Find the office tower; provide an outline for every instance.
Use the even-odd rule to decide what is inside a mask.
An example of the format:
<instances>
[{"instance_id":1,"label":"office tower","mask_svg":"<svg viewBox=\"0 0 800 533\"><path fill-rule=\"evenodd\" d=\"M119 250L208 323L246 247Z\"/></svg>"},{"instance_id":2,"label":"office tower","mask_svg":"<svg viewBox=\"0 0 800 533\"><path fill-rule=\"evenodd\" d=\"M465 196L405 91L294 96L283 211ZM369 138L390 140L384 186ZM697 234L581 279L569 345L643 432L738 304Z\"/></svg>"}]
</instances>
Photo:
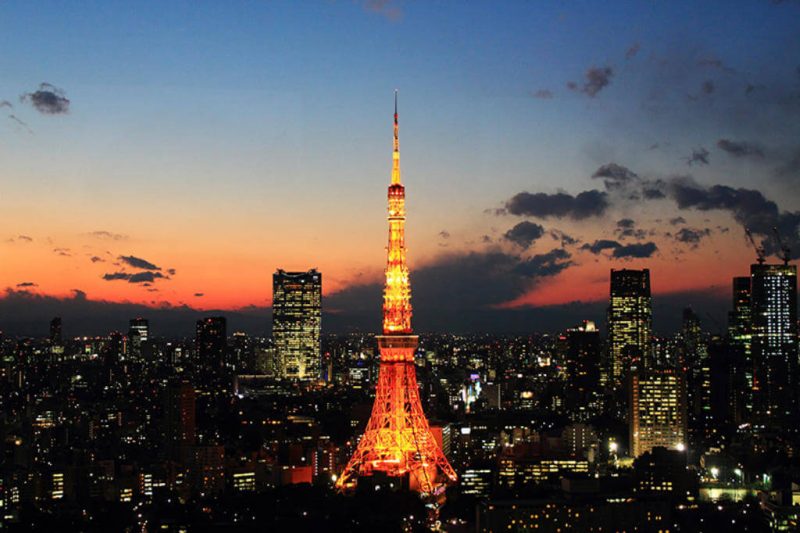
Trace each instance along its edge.
<instances>
[{"instance_id":1,"label":"office tower","mask_svg":"<svg viewBox=\"0 0 800 533\"><path fill-rule=\"evenodd\" d=\"M795 414L798 359L797 334L797 274L795 265L783 264L760 264L751 264L751 293L752 327L751 349L754 366L754 394L755 408L760 422L779 422Z\"/></svg>"},{"instance_id":2,"label":"office tower","mask_svg":"<svg viewBox=\"0 0 800 533\"><path fill-rule=\"evenodd\" d=\"M732 283L732 309L728 315L728 335L730 347L738 354L736 368L745 381L746 386L739 391L742 396L744 410L740 415L749 416L753 408L753 390L754 368L752 356L752 320L751 297L751 277L734 277Z\"/></svg>"},{"instance_id":3,"label":"office tower","mask_svg":"<svg viewBox=\"0 0 800 533\"><path fill-rule=\"evenodd\" d=\"M142 354L142 344L149 340L149 320L142 318L134 318L129 321L128 344L128 353L132 359L137 360L141 358Z\"/></svg>"},{"instance_id":4,"label":"office tower","mask_svg":"<svg viewBox=\"0 0 800 533\"><path fill-rule=\"evenodd\" d=\"M62 319L59 317L54 317L50 323L50 342L52 346L59 346L63 343L62 328Z\"/></svg>"},{"instance_id":5,"label":"office tower","mask_svg":"<svg viewBox=\"0 0 800 533\"><path fill-rule=\"evenodd\" d=\"M456 482L457 477L431 431L421 405L414 360L419 337L412 334L409 272L407 267L404 231L405 225L405 189L401 182L400 167L397 103L395 96L393 168L388 193L388 209L389 231L383 305L383 335L377 337L380 354L380 366L373 408L368 424L355 452L335 484L339 490L353 490L361 477L377 475L408 479L409 488L432 497L448 483Z\"/></svg>"},{"instance_id":6,"label":"office tower","mask_svg":"<svg viewBox=\"0 0 800 533\"><path fill-rule=\"evenodd\" d=\"M50 333L49 338L50 344L49 348L51 356L51 362L61 362L64 357L65 348L63 344L62 329L62 321L60 317L54 317L50 323Z\"/></svg>"},{"instance_id":7,"label":"office tower","mask_svg":"<svg viewBox=\"0 0 800 533\"><path fill-rule=\"evenodd\" d=\"M289 272L279 269L273 276L273 315L272 320L273 334L280 376L287 379L312 380L320 377L321 285L321 274L315 269L304 272Z\"/></svg>"},{"instance_id":8,"label":"office tower","mask_svg":"<svg viewBox=\"0 0 800 533\"><path fill-rule=\"evenodd\" d=\"M642 370L638 369L631 374L629 413L630 443L632 456L637 457L657 446L684 450L687 442L686 388L683 372L677 369L650 369Z\"/></svg>"},{"instance_id":9,"label":"office tower","mask_svg":"<svg viewBox=\"0 0 800 533\"><path fill-rule=\"evenodd\" d=\"M580 419L586 419L598 414L600 393L600 361L601 353L600 334L594 323L590 321L584 321L583 325L567 330L564 335L565 355L564 360L571 399L575 402L576 413L584 414Z\"/></svg>"},{"instance_id":10,"label":"office tower","mask_svg":"<svg viewBox=\"0 0 800 533\"><path fill-rule=\"evenodd\" d=\"M611 380L618 386L633 367L647 366L651 344L652 328L652 314L649 270L615 270L611 269L610 304L608 312L608 326L609 356L611 367Z\"/></svg>"},{"instance_id":11,"label":"office tower","mask_svg":"<svg viewBox=\"0 0 800 533\"><path fill-rule=\"evenodd\" d=\"M227 350L227 344L226 321L225 317L206 317L197 321L196 326L196 335L195 342L198 360L198 366L207 371L212 373L221 374L225 364L225 357Z\"/></svg>"},{"instance_id":12,"label":"office tower","mask_svg":"<svg viewBox=\"0 0 800 533\"><path fill-rule=\"evenodd\" d=\"M232 350L231 365L236 373L254 373L255 365L255 346L253 341L245 332L234 332L232 335Z\"/></svg>"},{"instance_id":13,"label":"office tower","mask_svg":"<svg viewBox=\"0 0 800 533\"><path fill-rule=\"evenodd\" d=\"M188 447L194 445L196 432L195 413L195 391L192 385L186 381L170 383L165 390L164 403L164 432L168 454L175 458L181 457L185 458Z\"/></svg>"},{"instance_id":14,"label":"office tower","mask_svg":"<svg viewBox=\"0 0 800 533\"><path fill-rule=\"evenodd\" d=\"M689 419L689 424L694 438L698 441L716 429L711 416L711 378L707 344L702 333L700 319L691 308L684 308L680 342L680 354L679 365L686 375Z\"/></svg>"},{"instance_id":15,"label":"office tower","mask_svg":"<svg viewBox=\"0 0 800 533\"><path fill-rule=\"evenodd\" d=\"M746 419L746 402L750 395L747 394L748 388L742 362L742 351L732 343L730 338L726 339L715 338L709 343L708 354L710 373L710 410L713 426L717 428L727 425L738 425Z\"/></svg>"}]
</instances>

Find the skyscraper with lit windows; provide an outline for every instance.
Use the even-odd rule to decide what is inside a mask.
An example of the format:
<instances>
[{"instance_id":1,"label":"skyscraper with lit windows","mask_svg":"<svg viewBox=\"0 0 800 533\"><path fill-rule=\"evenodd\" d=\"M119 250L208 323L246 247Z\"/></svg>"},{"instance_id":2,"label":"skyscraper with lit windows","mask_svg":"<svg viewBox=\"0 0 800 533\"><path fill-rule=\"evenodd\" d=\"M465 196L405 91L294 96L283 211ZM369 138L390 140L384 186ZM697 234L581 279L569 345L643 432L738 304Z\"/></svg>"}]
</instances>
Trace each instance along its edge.
<instances>
[{"instance_id":1,"label":"skyscraper with lit windows","mask_svg":"<svg viewBox=\"0 0 800 533\"><path fill-rule=\"evenodd\" d=\"M628 372L634 367L646 365L650 350L652 333L652 309L649 270L611 269L610 302L608 313L608 344L611 381L615 384L621 384Z\"/></svg>"},{"instance_id":2,"label":"skyscraper with lit windows","mask_svg":"<svg viewBox=\"0 0 800 533\"><path fill-rule=\"evenodd\" d=\"M682 371L678 369L633 370L631 377L629 412L629 420L631 455L637 457L657 446L683 450L687 442L687 401L685 377Z\"/></svg>"},{"instance_id":3,"label":"skyscraper with lit windows","mask_svg":"<svg viewBox=\"0 0 800 533\"><path fill-rule=\"evenodd\" d=\"M751 264L751 304L752 328L751 347L754 366L754 407L761 420L778 422L796 414L796 392L798 363L797 292L797 271L795 265L783 264L760 264Z\"/></svg>"},{"instance_id":4,"label":"skyscraper with lit windows","mask_svg":"<svg viewBox=\"0 0 800 533\"><path fill-rule=\"evenodd\" d=\"M272 321L278 373L284 379L312 380L320 378L320 346L322 286L321 273L314 269L304 272L289 272L279 269L273 276L273 312Z\"/></svg>"}]
</instances>

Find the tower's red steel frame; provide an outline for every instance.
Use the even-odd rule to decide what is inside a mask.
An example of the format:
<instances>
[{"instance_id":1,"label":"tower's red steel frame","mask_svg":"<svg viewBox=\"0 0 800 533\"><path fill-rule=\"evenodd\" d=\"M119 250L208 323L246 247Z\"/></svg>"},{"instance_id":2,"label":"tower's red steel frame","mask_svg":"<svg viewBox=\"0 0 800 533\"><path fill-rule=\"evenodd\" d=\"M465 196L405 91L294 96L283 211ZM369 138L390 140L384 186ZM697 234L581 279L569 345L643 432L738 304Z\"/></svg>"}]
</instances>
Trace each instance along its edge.
<instances>
[{"instance_id":1,"label":"tower's red steel frame","mask_svg":"<svg viewBox=\"0 0 800 533\"><path fill-rule=\"evenodd\" d=\"M414 363L414 354L418 344L418 336L412 334L409 272L406 263L406 251L404 237L405 213L405 189L400 176L399 133L397 106L397 93L395 96L393 165L388 195L389 236L383 309L383 335L377 337L380 354L380 366L375 399L370 419L355 452L335 484L339 490L355 489L358 478L380 472L392 477L409 476L409 487L423 494L431 494L458 478L431 432L421 404Z\"/></svg>"}]
</instances>

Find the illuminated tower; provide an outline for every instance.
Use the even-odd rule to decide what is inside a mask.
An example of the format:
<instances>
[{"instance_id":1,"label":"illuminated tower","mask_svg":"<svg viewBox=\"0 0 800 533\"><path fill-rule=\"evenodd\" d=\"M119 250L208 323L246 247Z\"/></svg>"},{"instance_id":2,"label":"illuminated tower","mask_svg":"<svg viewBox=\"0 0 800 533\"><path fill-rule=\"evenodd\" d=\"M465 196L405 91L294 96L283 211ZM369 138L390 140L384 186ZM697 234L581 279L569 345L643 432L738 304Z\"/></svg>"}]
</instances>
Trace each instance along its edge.
<instances>
[{"instance_id":1,"label":"illuminated tower","mask_svg":"<svg viewBox=\"0 0 800 533\"><path fill-rule=\"evenodd\" d=\"M400 175L397 99L395 95L393 168L388 193L389 236L383 308L383 335L377 337L380 354L380 367L375 400L370 419L355 452L335 484L342 491L355 488L358 478L379 473L392 477L408 477L409 488L425 495L431 495L440 491L449 482L454 482L457 476L448 462L431 431L421 405L414 363L414 355L419 338L412 334L409 274L407 265L404 238L405 212L405 194Z\"/></svg>"},{"instance_id":2,"label":"illuminated tower","mask_svg":"<svg viewBox=\"0 0 800 533\"><path fill-rule=\"evenodd\" d=\"M650 278L648 269L640 270L615 270L611 269L610 304L608 314L609 353L610 357L612 383L620 384L630 370L648 363L652 332Z\"/></svg>"}]
</instances>

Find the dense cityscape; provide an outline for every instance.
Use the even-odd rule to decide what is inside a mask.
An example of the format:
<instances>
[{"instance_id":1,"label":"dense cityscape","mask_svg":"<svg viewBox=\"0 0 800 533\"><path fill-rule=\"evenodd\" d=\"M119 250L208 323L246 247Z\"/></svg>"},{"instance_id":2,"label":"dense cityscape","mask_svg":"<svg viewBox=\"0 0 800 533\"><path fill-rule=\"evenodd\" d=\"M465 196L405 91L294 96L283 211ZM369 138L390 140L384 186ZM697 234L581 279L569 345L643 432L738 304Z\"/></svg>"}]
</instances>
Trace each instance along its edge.
<instances>
[{"instance_id":1,"label":"dense cityscape","mask_svg":"<svg viewBox=\"0 0 800 533\"><path fill-rule=\"evenodd\" d=\"M756 263L749 277L734 278L727 335L710 335L691 308L684 312L682 330L673 337L654 336L648 270L612 270L608 324L582 323L556 334L532 334L518 337L422 335L414 358L424 408L437 441L459 477L448 489L439 519L448 531L495 531L536 527L547 532L568 526L580 531L625 529L693 531L713 527L779 531L797 528L798 446L795 373L797 361L796 270L794 265ZM225 316L199 320L195 339L153 338L147 318L132 318L127 331L91 338L63 338L61 317L51 320L48 337L20 339L5 334L2 341L2 516L4 525L49 530L68 524L75 530L187 531L214 526L315 530L335 520L343 530L424 529L428 514L418 497L377 480L353 496L341 496L333 489L369 418L379 363L374 335L321 335L321 273L276 271L272 338L259 338L227 330Z\"/></svg>"}]
</instances>

